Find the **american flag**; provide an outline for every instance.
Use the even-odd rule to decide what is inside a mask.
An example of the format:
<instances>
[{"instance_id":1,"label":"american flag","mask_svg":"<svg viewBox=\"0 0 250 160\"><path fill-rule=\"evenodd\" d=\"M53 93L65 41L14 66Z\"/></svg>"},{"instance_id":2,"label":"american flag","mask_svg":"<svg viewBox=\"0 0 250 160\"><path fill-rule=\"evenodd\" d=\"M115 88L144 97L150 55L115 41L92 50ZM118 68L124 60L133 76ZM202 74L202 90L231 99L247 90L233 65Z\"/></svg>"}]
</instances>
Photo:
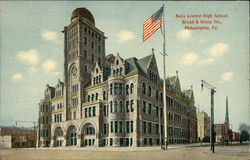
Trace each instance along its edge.
<instances>
[{"instance_id":1,"label":"american flag","mask_svg":"<svg viewBox=\"0 0 250 160\"><path fill-rule=\"evenodd\" d=\"M154 34L156 30L160 28L162 25L162 19L163 7L161 7L161 8L145 21L143 25L143 41L147 40L150 36Z\"/></svg>"}]
</instances>

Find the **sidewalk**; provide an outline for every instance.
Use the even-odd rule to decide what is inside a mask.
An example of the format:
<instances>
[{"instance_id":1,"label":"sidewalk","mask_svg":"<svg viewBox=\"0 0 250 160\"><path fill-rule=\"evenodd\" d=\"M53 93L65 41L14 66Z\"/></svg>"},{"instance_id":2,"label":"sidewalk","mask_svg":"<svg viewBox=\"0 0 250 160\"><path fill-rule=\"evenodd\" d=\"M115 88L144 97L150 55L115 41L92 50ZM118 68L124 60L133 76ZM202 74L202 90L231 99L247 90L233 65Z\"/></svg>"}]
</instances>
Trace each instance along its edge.
<instances>
[{"instance_id":1,"label":"sidewalk","mask_svg":"<svg viewBox=\"0 0 250 160\"><path fill-rule=\"evenodd\" d=\"M160 146L153 146L149 147L79 147L60 147L42 148L14 148L12 149L21 150L32 150L51 151L85 151L102 152L107 152L105 151L113 152L111 151L115 152L119 151L120 152L125 152L132 151L130 152L151 151L167 151L165 150L160 148ZM199 143L194 143L192 144L172 144L168 145L168 149L167 150L177 149L195 147L202 147L209 146L209 143L202 143L202 145Z\"/></svg>"}]
</instances>

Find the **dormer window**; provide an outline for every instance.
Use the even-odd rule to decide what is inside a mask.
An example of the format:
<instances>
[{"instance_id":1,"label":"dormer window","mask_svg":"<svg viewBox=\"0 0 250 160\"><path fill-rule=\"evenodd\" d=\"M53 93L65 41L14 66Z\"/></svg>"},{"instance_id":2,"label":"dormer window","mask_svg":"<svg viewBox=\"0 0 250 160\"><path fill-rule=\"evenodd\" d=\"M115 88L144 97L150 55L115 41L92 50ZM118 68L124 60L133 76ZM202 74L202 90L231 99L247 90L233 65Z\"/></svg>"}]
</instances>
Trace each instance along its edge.
<instances>
[{"instance_id":1,"label":"dormer window","mask_svg":"<svg viewBox=\"0 0 250 160\"><path fill-rule=\"evenodd\" d=\"M98 73L98 68L96 68L96 73Z\"/></svg>"},{"instance_id":2,"label":"dormer window","mask_svg":"<svg viewBox=\"0 0 250 160\"><path fill-rule=\"evenodd\" d=\"M117 60L116 63L116 65L119 65L119 60Z\"/></svg>"}]
</instances>

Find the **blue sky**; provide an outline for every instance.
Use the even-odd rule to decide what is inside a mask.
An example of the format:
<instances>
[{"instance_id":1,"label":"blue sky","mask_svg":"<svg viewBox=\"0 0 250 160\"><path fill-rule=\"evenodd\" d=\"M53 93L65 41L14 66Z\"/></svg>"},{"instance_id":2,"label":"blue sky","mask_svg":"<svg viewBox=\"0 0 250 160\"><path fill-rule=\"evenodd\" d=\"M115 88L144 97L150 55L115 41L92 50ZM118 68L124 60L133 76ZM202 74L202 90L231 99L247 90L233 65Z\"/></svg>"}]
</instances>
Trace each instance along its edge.
<instances>
[{"instance_id":1,"label":"blue sky","mask_svg":"<svg viewBox=\"0 0 250 160\"><path fill-rule=\"evenodd\" d=\"M162 51L162 37L159 30L148 41L142 42L142 25L144 21L161 7L163 2L117 2L113 1L107 2L100 2L96 1L92 2L79 1L69 2L65 1L47 2L18 1L14 2L3 1L0 6L0 22L1 82L1 125L13 125L16 120L36 121L38 114L38 104L40 99L42 99L46 84L55 85L59 78L63 81L63 35L61 32L64 26L70 24L70 17L73 10L78 7L86 7L91 11L95 18L96 25L100 30L104 31L107 38L106 43L106 54L115 54L119 53L124 59L133 56L140 58L151 53L152 46L154 47L159 71L162 74L162 56L158 53ZM248 35L249 31L249 6L248 2L181 2L165 2L166 28L166 48L169 55L166 58L166 71L168 76L174 76L178 70L182 90L183 89L189 89L193 84L196 106L210 114L210 98L209 91L205 89L201 92L200 83L201 79L205 80L215 86L217 91L215 95L215 122L220 123L224 122L225 116L225 100L227 95L229 98L229 114L233 129L237 131L239 123L244 122L249 122L249 82L248 77L249 67L249 39ZM183 30L184 26L179 19L175 18L175 14L228 14L229 18L220 18L223 24L218 25L219 29L215 31Z\"/></svg>"}]
</instances>

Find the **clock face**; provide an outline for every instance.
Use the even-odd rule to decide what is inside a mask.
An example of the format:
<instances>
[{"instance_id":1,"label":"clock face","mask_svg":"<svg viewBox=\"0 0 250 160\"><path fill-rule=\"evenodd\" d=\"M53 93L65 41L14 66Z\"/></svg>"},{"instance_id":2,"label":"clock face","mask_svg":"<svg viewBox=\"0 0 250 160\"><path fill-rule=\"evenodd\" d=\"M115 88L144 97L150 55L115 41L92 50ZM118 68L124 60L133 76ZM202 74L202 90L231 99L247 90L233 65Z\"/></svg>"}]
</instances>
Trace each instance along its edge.
<instances>
[{"instance_id":1,"label":"clock face","mask_svg":"<svg viewBox=\"0 0 250 160\"><path fill-rule=\"evenodd\" d=\"M73 76L76 76L77 74L77 69L78 68L74 67L73 66L72 71Z\"/></svg>"}]
</instances>

